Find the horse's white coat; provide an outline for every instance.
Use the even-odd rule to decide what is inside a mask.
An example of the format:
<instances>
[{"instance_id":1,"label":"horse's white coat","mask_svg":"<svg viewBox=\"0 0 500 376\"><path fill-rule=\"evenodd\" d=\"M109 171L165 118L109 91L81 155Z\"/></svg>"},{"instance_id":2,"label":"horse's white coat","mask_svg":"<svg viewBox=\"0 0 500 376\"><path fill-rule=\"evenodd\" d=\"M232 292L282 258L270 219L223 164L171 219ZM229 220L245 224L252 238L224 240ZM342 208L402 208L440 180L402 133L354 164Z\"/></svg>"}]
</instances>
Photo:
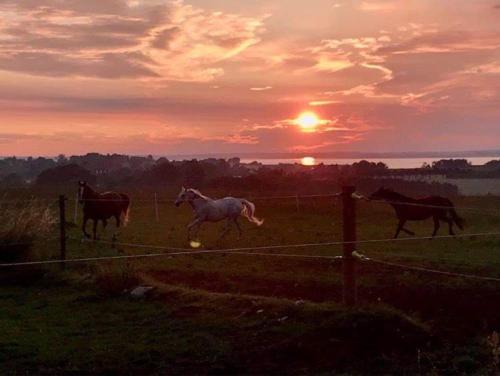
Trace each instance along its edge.
<instances>
[{"instance_id":1,"label":"horse's white coat","mask_svg":"<svg viewBox=\"0 0 500 376\"><path fill-rule=\"evenodd\" d=\"M191 239L191 230L194 228L197 234L202 223L207 222L218 222L227 218L227 224L225 229L221 236L222 237L227 234L232 224L236 226L241 237L241 229L237 220L240 216L244 216L251 222L259 226L263 224L263 220L259 219L255 217L255 205L251 202L245 199L231 197L227 197L215 200L203 195L202 193L195 189L186 189L183 187L175 203L177 207L184 202L189 203L193 209L195 216L194 220L188 225L188 238Z\"/></svg>"}]
</instances>

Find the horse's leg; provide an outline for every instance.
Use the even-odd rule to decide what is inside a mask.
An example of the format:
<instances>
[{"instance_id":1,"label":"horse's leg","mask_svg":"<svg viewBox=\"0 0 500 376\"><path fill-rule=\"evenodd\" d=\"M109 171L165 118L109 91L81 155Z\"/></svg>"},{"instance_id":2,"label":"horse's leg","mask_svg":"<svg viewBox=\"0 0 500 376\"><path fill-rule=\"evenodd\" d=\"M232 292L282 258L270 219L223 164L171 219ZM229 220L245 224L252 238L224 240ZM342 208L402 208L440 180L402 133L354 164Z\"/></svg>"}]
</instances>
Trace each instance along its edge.
<instances>
[{"instance_id":1,"label":"horse's leg","mask_svg":"<svg viewBox=\"0 0 500 376\"><path fill-rule=\"evenodd\" d=\"M239 238L243 237L242 236L242 230L240 225L238 221L238 217L235 217L234 220L234 222L238 230L239 234Z\"/></svg>"},{"instance_id":2,"label":"horse's leg","mask_svg":"<svg viewBox=\"0 0 500 376\"><path fill-rule=\"evenodd\" d=\"M116 227L116 231L113 233L112 240L114 243L117 239L117 237L119 233L119 229L121 224L120 217L120 215L115 215Z\"/></svg>"},{"instance_id":3,"label":"horse's leg","mask_svg":"<svg viewBox=\"0 0 500 376\"><path fill-rule=\"evenodd\" d=\"M446 220L449 226L449 233L451 236L455 236L455 234L453 230L453 220L451 218L447 218Z\"/></svg>"},{"instance_id":4,"label":"horse's leg","mask_svg":"<svg viewBox=\"0 0 500 376\"><path fill-rule=\"evenodd\" d=\"M93 239L96 240L97 238L97 231L98 219L94 219L93 222Z\"/></svg>"},{"instance_id":5,"label":"horse's leg","mask_svg":"<svg viewBox=\"0 0 500 376\"><path fill-rule=\"evenodd\" d=\"M434 230L432 236L433 237L435 237L440 227L440 222L439 218L435 216L434 218L433 216L434 224Z\"/></svg>"},{"instance_id":6,"label":"horse's leg","mask_svg":"<svg viewBox=\"0 0 500 376\"><path fill-rule=\"evenodd\" d=\"M403 231L409 235L414 236L415 234L416 233L403 227L402 230Z\"/></svg>"},{"instance_id":7,"label":"horse's leg","mask_svg":"<svg viewBox=\"0 0 500 376\"><path fill-rule=\"evenodd\" d=\"M199 233L201 229L201 227L202 221L198 223L195 227L194 235L197 240L199 239Z\"/></svg>"},{"instance_id":8,"label":"horse's leg","mask_svg":"<svg viewBox=\"0 0 500 376\"><path fill-rule=\"evenodd\" d=\"M107 233L106 232L107 225L108 223L107 219L102 219L102 224L103 224L102 226L103 230L103 234Z\"/></svg>"},{"instance_id":9,"label":"horse's leg","mask_svg":"<svg viewBox=\"0 0 500 376\"><path fill-rule=\"evenodd\" d=\"M82 227L83 234L85 238L90 238L90 236L86 231L86 226L89 219L87 216L84 216L83 220Z\"/></svg>"},{"instance_id":10,"label":"horse's leg","mask_svg":"<svg viewBox=\"0 0 500 376\"><path fill-rule=\"evenodd\" d=\"M198 234L199 230L200 227L203 222L200 218L195 218L187 227L188 242L189 241L191 241L191 232L194 227L198 228L197 229L196 231L196 235Z\"/></svg>"},{"instance_id":11,"label":"horse's leg","mask_svg":"<svg viewBox=\"0 0 500 376\"><path fill-rule=\"evenodd\" d=\"M403 227L406 222L406 220L400 219L398 225L394 238L397 239L400 233L403 228Z\"/></svg>"},{"instance_id":12,"label":"horse's leg","mask_svg":"<svg viewBox=\"0 0 500 376\"><path fill-rule=\"evenodd\" d=\"M232 219L228 218L226 224L225 228L224 229L218 239L219 241L223 239L227 234L230 230Z\"/></svg>"}]
</instances>

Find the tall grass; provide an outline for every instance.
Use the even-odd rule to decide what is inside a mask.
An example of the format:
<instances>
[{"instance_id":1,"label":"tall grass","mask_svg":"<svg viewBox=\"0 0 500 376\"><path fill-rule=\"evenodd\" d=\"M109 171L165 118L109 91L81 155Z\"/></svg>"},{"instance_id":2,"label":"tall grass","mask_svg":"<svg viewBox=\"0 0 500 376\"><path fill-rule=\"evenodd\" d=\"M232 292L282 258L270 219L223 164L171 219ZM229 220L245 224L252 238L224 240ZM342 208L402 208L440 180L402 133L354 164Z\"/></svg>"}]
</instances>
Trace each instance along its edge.
<instances>
[{"instance_id":1,"label":"tall grass","mask_svg":"<svg viewBox=\"0 0 500 376\"><path fill-rule=\"evenodd\" d=\"M56 216L53 210L45 203L35 200L15 202L0 199L0 258L5 259L5 258L14 259L24 258L27 249L30 249L37 238L46 238L50 236L50 232L54 229L56 222Z\"/></svg>"},{"instance_id":2,"label":"tall grass","mask_svg":"<svg viewBox=\"0 0 500 376\"><path fill-rule=\"evenodd\" d=\"M96 284L99 294L103 296L110 297L122 295L126 291L139 285L140 281L139 275L135 267L129 263L115 265L111 264L98 265L96 269Z\"/></svg>"}]
</instances>

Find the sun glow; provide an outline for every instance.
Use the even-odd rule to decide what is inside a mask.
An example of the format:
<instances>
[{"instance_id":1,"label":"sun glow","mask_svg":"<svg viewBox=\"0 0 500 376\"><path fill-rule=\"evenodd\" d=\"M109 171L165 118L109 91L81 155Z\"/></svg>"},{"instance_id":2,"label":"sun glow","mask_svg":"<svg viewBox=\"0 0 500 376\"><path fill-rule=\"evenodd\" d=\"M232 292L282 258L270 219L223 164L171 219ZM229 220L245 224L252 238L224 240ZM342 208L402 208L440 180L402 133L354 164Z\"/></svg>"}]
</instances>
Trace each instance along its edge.
<instances>
[{"instance_id":1,"label":"sun glow","mask_svg":"<svg viewBox=\"0 0 500 376\"><path fill-rule=\"evenodd\" d=\"M303 157L301 160L301 164L304 166L312 166L316 165L316 161L314 157Z\"/></svg>"},{"instance_id":2,"label":"sun glow","mask_svg":"<svg viewBox=\"0 0 500 376\"><path fill-rule=\"evenodd\" d=\"M302 131L307 132L314 132L316 129L320 124L320 120L314 112L308 111L300 114L295 121L296 124L300 127Z\"/></svg>"}]
</instances>

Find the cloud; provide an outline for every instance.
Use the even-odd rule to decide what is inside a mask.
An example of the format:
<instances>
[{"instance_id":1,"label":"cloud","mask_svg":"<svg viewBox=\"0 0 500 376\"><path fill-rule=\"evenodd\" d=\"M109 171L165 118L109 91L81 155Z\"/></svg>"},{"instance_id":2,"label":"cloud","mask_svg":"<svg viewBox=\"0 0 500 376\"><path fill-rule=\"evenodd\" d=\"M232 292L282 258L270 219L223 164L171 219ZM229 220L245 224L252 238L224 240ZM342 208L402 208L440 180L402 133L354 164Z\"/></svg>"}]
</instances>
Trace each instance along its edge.
<instances>
[{"instance_id":1,"label":"cloud","mask_svg":"<svg viewBox=\"0 0 500 376\"><path fill-rule=\"evenodd\" d=\"M61 0L22 1L0 0L0 16L4 22L0 27L0 69L4 70L44 76L70 76L111 78L160 78L164 80L191 81L206 82L223 74L221 62L230 59L260 41L264 17L245 17L234 14L206 11L179 1L153 1L132 3L124 0L89 1Z\"/></svg>"},{"instance_id":2,"label":"cloud","mask_svg":"<svg viewBox=\"0 0 500 376\"><path fill-rule=\"evenodd\" d=\"M360 3L358 7L361 11L370 12L389 12L393 11L397 9L399 5L397 1L389 0L365 0Z\"/></svg>"},{"instance_id":3,"label":"cloud","mask_svg":"<svg viewBox=\"0 0 500 376\"><path fill-rule=\"evenodd\" d=\"M120 78L159 77L159 75L149 68L144 63L146 59L143 55L135 53L125 53L119 54L105 53L94 56L93 59L83 59L51 53L43 52L15 52L6 54L0 55L0 69L15 72L25 73L35 75L59 77L68 76L77 76L107 78L109 79Z\"/></svg>"},{"instance_id":4,"label":"cloud","mask_svg":"<svg viewBox=\"0 0 500 376\"><path fill-rule=\"evenodd\" d=\"M252 91L265 91L270 90L274 87L270 86L266 86L262 87L253 87L249 89Z\"/></svg>"},{"instance_id":5,"label":"cloud","mask_svg":"<svg viewBox=\"0 0 500 376\"><path fill-rule=\"evenodd\" d=\"M319 126L316 131L306 133L302 132L293 119L285 119L266 124L247 124L239 127L238 134L245 139L248 137L252 140L251 144L263 150L296 152L329 151L329 147L336 145L351 145L363 140L367 134L379 128L373 125L370 125L361 118L355 115L341 115L337 118L322 119Z\"/></svg>"},{"instance_id":6,"label":"cloud","mask_svg":"<svg viewBox=\"0 0 500 376\"><path fill-rule=\"evenodd\" d=\"M413 54L436 53L458 52L482 50L492 50L497 49L500 43L500 35L497 33L476 33L460 30L448 31L428 32L424 34L404 41L380 48L377 52L381 54Z\"/></svg>"}]
</instances>

